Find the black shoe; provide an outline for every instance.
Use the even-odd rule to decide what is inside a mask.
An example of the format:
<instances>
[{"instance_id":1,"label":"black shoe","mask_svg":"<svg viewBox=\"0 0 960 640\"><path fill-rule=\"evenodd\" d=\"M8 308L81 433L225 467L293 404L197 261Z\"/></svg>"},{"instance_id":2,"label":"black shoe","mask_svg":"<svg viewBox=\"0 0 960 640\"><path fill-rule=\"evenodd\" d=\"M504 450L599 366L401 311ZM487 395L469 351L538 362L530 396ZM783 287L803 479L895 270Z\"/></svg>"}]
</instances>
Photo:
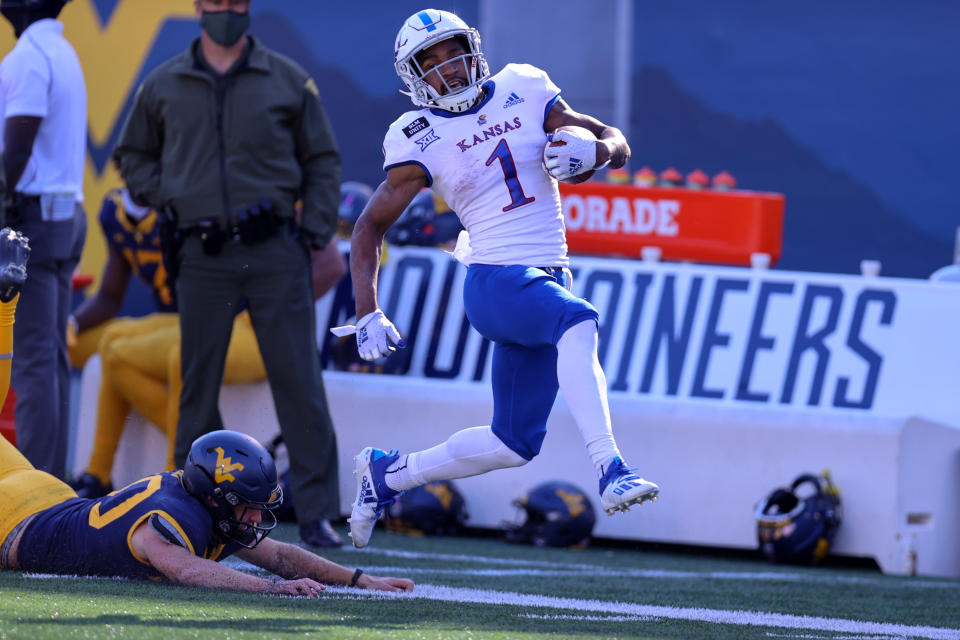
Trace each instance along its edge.
<instances>
[{"instance_id":1,"label":"black shoe","mask_svg":"<svg viewBox=\"0 0 960 640\"><path fill-rule=\"evenodd\" d=\"M342 546L342 539L332 527L328 519L320 519L307 522L300 526L300 534L302 542L310 546L328 548L334 548Z\"/></svg>"},{"instance_id":2,"label":"black shoe","mask_svg":"<svg viewBox=\"0 0 960 640\"><path fill-rule=\"evenodd\" d=\"M113 491L112 485L108 483L105 485L95 476L88 473L85 473L77 479L73 481L70 485L77 493L78 497L90 499L103 497Z\"/></svg>"}]
</instances>

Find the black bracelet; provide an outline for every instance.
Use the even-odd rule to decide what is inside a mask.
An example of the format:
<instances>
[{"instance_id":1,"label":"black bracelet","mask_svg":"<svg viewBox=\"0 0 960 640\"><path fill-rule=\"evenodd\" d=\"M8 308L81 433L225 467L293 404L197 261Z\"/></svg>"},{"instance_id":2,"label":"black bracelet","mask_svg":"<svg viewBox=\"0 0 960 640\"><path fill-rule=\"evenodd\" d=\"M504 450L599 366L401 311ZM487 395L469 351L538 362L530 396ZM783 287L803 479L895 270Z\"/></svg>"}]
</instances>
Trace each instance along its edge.
<instances>
[{"instance_id":1,"label":"black bracelet","mask_svg":"<svg viewBox=\"0 0 960 640\"><path fill-rule=\"evenodd\" d=\"M362 569L357 568L354 573L352 578L349 584L350 587L356 587L360 576L364 573Z\"/></svg>"}]
</instances>

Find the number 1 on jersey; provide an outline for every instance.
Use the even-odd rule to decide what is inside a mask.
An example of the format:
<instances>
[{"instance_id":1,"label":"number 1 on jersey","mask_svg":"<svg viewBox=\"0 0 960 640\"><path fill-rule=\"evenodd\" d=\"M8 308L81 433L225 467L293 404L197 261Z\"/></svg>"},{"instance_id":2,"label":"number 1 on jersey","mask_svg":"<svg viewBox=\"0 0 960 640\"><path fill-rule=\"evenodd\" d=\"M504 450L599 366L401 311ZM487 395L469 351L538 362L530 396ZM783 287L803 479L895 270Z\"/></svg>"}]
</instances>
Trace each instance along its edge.
<instances>
[{"instance_id":1,"label":"number 1 on jersey","mask_svg":"<svg viewBox=\"0 0 960 640\"><path fill-rule=\"evenodd\" d=\"M518 178L517 173L516 166L508 145L506 139L501 138L498 144L486 162L486 166L490 166L495 160L499 160L504 176L504 180L508 188L512 202L507 206L503 207L502 211L506 212L535 201L535 197L527 197L524 193Z\"/></svg>"}]
</instances>

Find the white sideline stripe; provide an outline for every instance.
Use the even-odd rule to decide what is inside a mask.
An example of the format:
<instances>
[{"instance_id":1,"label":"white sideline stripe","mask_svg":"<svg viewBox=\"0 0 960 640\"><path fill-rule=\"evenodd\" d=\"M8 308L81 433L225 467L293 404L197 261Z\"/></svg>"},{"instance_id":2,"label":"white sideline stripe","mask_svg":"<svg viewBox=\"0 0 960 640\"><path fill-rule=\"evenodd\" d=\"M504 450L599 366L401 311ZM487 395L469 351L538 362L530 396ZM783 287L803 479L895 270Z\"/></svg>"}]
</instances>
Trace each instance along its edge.
<instances>
[{"instance_id":1,"label":"white sideline stripe","mask_svg":"<svg viewBox=\"0 0 960 640\"><path fill-rule=\"evenodd\" d=\"M345 596L349 598L376 598L395 597L441 601L546 608L694 621L747 626L765 626L782 628L923 638L934 640L960 640L960 629L920 626L763 612L671 607L596 600L585 600L497 591L447 587L421 584L411 593L395 593L358 591L342 587L328 587L326 593L332 596Z\"/></svg>"},{"instance_id":2,"label":"white sideline stripe","mask_svg":"<svg viewBox=\"0 0 960 640\"><path fill-rule=\"evenodd\" d=\"M789 638L819 640L902 640L900 636L878 635L832 635L828 636L805 634L778 634L767 632L767 637L778 638Z\"/></svg>"},{"instance_id":3,"label":"white sideline stripe","mask_svg":"<svg viewBox=\"0 0 960 640\"><path fill-rule=\"evenodd\" d=\"M936 640L960 640L960 629L919 626L761 612L669 607L594 600L583 600L546 596L419 584L412 593L373 592L338 586L328 586L324 593L328 597L341 597L345 599L382 598L404 598L548 608L618 614L626 619L646 621L655 618L663 618L751 626L766 626L859 634L850 638L828 637L808 635L782 635L766 633L770 637L805 638L820 640L881 640L914 637ZM25 573L25 578L48 579L78 578L125 580L121 578L32 573ZM619 617L573 616L556 616L555 619L601 620L619 620ZM525 617L537 617L532 614L519 614ZM861 634L875 634L866 639Z\"/></svg>"},{"instance_id":4,"label":"white sideline stripe","mask_svg":"<svg viewBox=\"0 0 960 640\"><path fill-rule=\"evenodd\" d=\"M733 571L709 571L705 572L651 569L615 569L598 565L575 563L562 563L504 558L495 558L454 554L444 554L367 548L358 550L351 547L344 547L347 551L408 559L419 559L515 566L526 566L545 567L551 570L594 573L601 568L608 575L631 577L693 579L715 579L732 580L836 582L848 584L866 584L894 586L893 582L883 577L836 576L831 572L823 572L819 574L782 571L739 572ZM895 587L908 587L960 589L960 583L947 581L936 581L911 578L899 578ZM476 575L513 575L513 572L498 574L492 572L488 574L477 573ZM554 575L547 571L539 575ZM437 568L436 573L444 571Z\"/></svg>"},{"instance_id":5,"label":"white sideline stripe","mask_svg":"<svg viewBox=\"0 0 960 640\"><path fill-rule=\"evenodd\" d=\"M584 616L562 615L526 614L519 616L521 617L534 619L557 620L594 621L650 621L652 618L641 616Z\"/></svg>"},{"instance_id":6,"label":"white sideline stripe","mask_svg":"<svg viewBox=\"0 0 960 640\"><path fill-rule=\"evenodd\" d=\"M858 584L883 584L882 580L844 576L813 576L801 574L762 572L758 573L736 572L693 572L631 569L615 570L599 567L595 567L591 573L596 573L597 568L602 568L606 577L633 577L656 578L744 580L797 582L838 582ZM445 575L506 576L551 576L556 577L582 576L587 573L579 569L568 570L560 569L553 570L531 569L468 569L446 568L422 568L387 566L367 566L366 570L377 574L398 572ZM927 582L909 584L924 587L942 587L960 589L960 585L947 583ZM893 582L885 582L889 586L893 586Z\"/></svg>"}]
</instances>

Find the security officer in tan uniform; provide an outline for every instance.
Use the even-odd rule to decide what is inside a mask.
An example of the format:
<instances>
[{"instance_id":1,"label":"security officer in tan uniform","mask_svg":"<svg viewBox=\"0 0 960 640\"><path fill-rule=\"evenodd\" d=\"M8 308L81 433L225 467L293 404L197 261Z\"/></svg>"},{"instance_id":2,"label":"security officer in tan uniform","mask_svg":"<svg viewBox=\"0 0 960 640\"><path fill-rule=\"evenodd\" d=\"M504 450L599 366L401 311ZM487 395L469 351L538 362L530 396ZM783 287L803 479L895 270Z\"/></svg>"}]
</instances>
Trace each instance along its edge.
<instances>
[{"instance_id":1,"label":"security officer in tan uniform","mask_svg":"<svg viewBox=\"0 0 960 640\"><path fill-rule=\"evenodd\" d=\"M270 50L248 34L250 0L194 0L203 33L186 51L162 64L148 76L138 91L116 149L122 174L134 199L167 212L177 232L167 237L175 269L182 338L181 353L183 383L175 458L177 466L183 465L193 439L223 425L217 402L233 319L244 301L249 309L291 461L292 492L303 541L314 546L340 546L341 540L327 520L340 517L336 442L323 387L317 344L308 250L323 248L336 233L341 170L339 153L315 83L297 64ZM294 205L302 199L302 214L296 217Z\"/></svg>"}]
</instances>

